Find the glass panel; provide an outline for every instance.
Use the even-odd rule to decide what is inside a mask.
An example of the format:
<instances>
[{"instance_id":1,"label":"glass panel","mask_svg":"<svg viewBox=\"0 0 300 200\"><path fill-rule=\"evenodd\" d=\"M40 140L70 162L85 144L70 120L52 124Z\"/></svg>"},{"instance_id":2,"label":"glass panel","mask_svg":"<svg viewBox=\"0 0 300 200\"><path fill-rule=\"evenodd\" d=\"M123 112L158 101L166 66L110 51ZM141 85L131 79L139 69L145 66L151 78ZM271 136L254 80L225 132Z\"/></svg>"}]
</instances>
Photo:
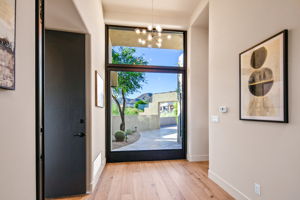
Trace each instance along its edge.
<instances>
[{"instance_id":1,"label":"glass panel","mask_svg":"<svg viewBox=\"0 0 300 200\"><path fill-rule=\"evenodd\" d=\"M183 47L184 41L183 32L166 31L162 31L161 33L150 31L146 29L141 29L114 27L109 27L109 63L114 64L146 65L164 66L175 67L183 67L184 50Z\"/></svg>"},{"instance_id":2,"label":"glass panel","mask_svg":"<svg viewBox=\"0 0 300 200\"><path fill-rule=\"evenodd\" d=\"M175 73L132 72L111 72L111 78L118 81L111 81L111 135L112 133L111 148L112 151L124 151L147 150L182 149L182 127L183 123L182 114L182 75Z\"/></svg>"}]
</instances>

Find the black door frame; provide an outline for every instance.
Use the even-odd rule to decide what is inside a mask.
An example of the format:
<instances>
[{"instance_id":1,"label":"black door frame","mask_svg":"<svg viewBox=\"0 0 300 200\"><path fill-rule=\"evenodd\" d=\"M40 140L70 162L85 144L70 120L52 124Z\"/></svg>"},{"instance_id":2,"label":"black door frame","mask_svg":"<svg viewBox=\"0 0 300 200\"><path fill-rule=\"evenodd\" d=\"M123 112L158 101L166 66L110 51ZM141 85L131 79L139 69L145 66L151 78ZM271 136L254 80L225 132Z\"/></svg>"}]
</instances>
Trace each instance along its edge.
<instances>
[{"instance_id":1,"label":"black door frame","mask_svg":"<svg viewBox=\"0 0 300 200\"><path fill-rule=\"evenodd\" d=\"M164 30L169 31L179 32L183 33L183 40L184 60L183 67L160 66L138 65L114 64L109 64L109 44L108 42L109 38L109 34L108 32L110 27L115 28L133 29L135 27L124 26L110 25L106 25L105 30L105 68L106 84L105 82L106 90L106 152L106 156L107 162L113 162L136 161L144 161L159 160L184 159L186 158L187 138L187 80L186 76L187 66L187 32L182 30ZM168 73L173 73L182 74L183 79L182 83L183 95L183 126L182 149L178 150L173 149L169 150L150 150L128 151L111 151L111 105L110 74L111 71L132 71L145 72Z\"/></svg>"},{"instance_id":2,"label":"black door frame","mask_svg":"<svg viewBox=\"0 0 300 200\"><path fill-rule=\"evenodd\" d=\"M36 200L43 200L44 198L44 138L44 51L45 46L44 41L45 32L44 19L44 0L36 0L35 3L35 61L35 65L36 65L35 69L36 73L35 77L35 86L36 84L35 93L36 125Z\"/></svg>"}]
</instances>

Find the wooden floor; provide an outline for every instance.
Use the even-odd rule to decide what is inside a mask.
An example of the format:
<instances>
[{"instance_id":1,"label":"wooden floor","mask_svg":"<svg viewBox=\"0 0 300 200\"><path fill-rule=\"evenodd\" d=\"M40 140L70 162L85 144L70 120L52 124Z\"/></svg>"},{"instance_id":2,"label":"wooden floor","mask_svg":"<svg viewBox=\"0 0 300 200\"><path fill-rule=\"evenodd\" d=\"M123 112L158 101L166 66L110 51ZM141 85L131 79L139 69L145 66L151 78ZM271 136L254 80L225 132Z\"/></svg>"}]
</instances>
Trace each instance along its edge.
<instances>
[{"instance_id":1,"label":"wooden floor","mask_svg":"<svg viewBox=\"0 0 300 200\"><path fill-rule=\"evenodd\" d=\"M233 198L217 185L208 178L208 162L188 162L184 160L178 160L174 161L164 161L142 162L114 163L107 164L102 174L96 190L93 195L89 196L65 199L63 200L147 200L217 200L233 200Z\"/></svg>"}]
</instances>

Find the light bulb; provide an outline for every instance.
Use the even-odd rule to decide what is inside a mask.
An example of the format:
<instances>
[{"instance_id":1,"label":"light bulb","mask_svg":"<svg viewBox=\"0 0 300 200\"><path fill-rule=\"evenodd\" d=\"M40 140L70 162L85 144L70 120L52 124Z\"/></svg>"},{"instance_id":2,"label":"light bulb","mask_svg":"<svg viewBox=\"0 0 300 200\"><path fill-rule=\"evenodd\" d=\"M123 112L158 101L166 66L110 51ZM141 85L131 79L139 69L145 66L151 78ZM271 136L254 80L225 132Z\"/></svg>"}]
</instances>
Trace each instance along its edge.
<instances>
[{"instance_id":1,"label":"light bulb","mask_svg":"<svg viewBox=\"0 0 300 200\"><path fill-rule=\"evenodd\" d=\"M136 34L140 34L140 29L136 28L138 29L135 29Z\"/></svg>"},{"instance_id":2,"label":"light bulb","mask_svg":"<svg viewBox=\"0 0 300 200\"><path fill-rule=\"evenodd\" d=\"M162 32L162 29L159 24L158 26L157 24L156 28L157 32Z\"/></svg>"},{"instance_id":3,"label":"light bulb","mask_svg":"<svg viewBox=\"0 0 300 200\"><path fill-rule=\"evenodd\" d=\"M146 34L146 30L144 28L142 31L143 34Z\"/></svg>"},{"instance_id":4,"label":"light bulb","mask_svg":"<svg viewBox=\"0 0 300 200\"><path fill-rule=\"evenodd\" d=\"M162 39L160 38L158 38L158 42L161 43L162 41Z\"/></svg>"},{"instance_id":5,"label":"light bulb","mask_svg":"<svg viewBox=\"0 0 300 200\"><path fill-rule=\"evenodd\" d=\"M142 40L141 44L142 42L142 45L145 45L146 41L144 40Z\"/></svg>"},{"instance_id":6,"label":"light bulb","mask_svg":"<svg viewBox=\"0 0 300 200\"><path fill-rule=\"evenodd\" d=\"M169 34L167 37L167 39L171 39L173 37Z\"/></svg>"},{"instance_id":7,"label":"light bulb","mask_svg":"<svg viewBox=\"0 0 300 200\"><path fill-rule=\"evenodd\" d=\"M152 40L152 35L150 34L149 33L147 38L149 42L150 41Z\"/></svg>"},{"instance_id":8,"label":"light bulb","mask_svg":"<svg viewBox=\"0 0 300 200\"><path fill-rule=\"evenodd\" d=\"M140 37L138 40L139 43L142 43L142 39Z\"/></svg>"},{"instance_id":9,"label":"light bulb","mask_svg":"<svg viewBox=\"0 0 300 200\"><path fill-rule=\"evenodd\" d=\"M152 31L153 28L152 25L149 25L148 28L149 31Z\"/></svg>"}]
</instances>

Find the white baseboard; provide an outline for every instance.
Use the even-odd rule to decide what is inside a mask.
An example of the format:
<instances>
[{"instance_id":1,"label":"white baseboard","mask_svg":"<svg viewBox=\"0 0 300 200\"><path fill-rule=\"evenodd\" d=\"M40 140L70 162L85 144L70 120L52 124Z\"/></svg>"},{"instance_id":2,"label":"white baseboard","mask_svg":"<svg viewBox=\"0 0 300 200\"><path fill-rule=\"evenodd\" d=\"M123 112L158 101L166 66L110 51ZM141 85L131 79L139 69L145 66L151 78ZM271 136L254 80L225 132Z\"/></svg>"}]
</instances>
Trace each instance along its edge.
<instances>
[{"instance_id":1,"label":"white baseboard","mask_svg":"<svg viewBox=\"0 0 300 200\"><path fill-rule=\"evenodd\" d=\"M244 194L232 185L229 183L224 179L215 173L213 171L209 170L208 175L208 177L216 183L232 196L236 199L239 200L252 200Z\"/></svg>"},{"instance_id":2,"label":"white baseboard","mask_svg":"<svg viewBox=\"0 0 300 200\"><path fill-rule=\"evenodd\" d=\"M94 191L95 188L98 182L100 176L105 166L106 162L106 159L102 160L101 153L97 156L97 157L93 163L93 173L92 171L93 176L91 184L92 191Z\"/></svg>"},{"instance_id":3,"label":"white baseboard","mask_svg":"<svg viewBox=\"0 0 300 200\"><path fill-rule=\"evenodd\" d=\"M187 154L187 160L191 162L202 161L208 161L209 160L209 156L207 155L195 155Z\"/></svg>"}]
</instances>

